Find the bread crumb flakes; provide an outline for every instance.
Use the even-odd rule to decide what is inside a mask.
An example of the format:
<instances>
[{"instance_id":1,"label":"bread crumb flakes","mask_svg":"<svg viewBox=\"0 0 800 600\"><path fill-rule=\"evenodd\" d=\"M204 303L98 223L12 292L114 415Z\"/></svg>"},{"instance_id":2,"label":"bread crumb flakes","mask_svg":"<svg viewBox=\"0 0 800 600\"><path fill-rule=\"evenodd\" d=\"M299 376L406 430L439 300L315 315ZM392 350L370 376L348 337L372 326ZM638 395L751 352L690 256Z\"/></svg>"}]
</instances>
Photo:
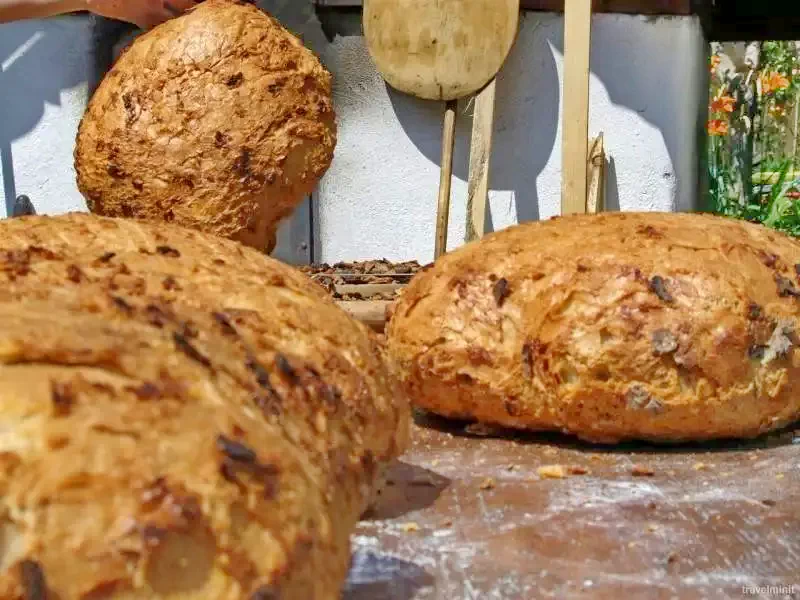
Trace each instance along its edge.
<instances>
[{"instance_id":1,"label":"bread crumb flakes","mask_svg":"<svg viewBox=\"0 0 800 600\"><path fill-rule=\"evenodd\" d=\"M642 465L637 465L632 466L631 473L634 476L652 476L656 473L652 468Z\"/></svg>"},{"instance_id":2,"label":"bread crumb flakes","mask_svg":"<svg viewBox=\"0 0 800 600\"><path fill-rule=\"evenodd\" d=\"M573 465L568 467L568 473L571 475L585 475L590 472L588 468L578 465Z\"/></svg>"},{"instance_id":3,"label":"bread crumb flakes","mask_svg":"<svg viewBox=\"0 0 800 600\"><path fill-rule=\"evenodd\" d=\"M483 490L489 490L494 488L495 486L495 481L493 478L489 477L484 480L480 485L480 489Z\"/></svg>"},{"instance_id":4,"label":"bread crumb flakes","mask_svg":"<svg viewBox=\"0 0 800 600\"><path fill-rule=\"evenodd\" d=\"M415 522L408 522L400 525L401 530L406 533L416 532L420 529L419 525Z\"/></svg>"},{"instance_id":5,"label":"bread crumb flakes","mask_svg":"<svg viewBox=\"0 0 800 600\"><path fill-rule=\"evenodd\" d=\"M550 479L562 479L566 477L566 472L565 468L561 465L548 465L537 468L537 472L541 478Z\"/></svg>"}]
</instances>

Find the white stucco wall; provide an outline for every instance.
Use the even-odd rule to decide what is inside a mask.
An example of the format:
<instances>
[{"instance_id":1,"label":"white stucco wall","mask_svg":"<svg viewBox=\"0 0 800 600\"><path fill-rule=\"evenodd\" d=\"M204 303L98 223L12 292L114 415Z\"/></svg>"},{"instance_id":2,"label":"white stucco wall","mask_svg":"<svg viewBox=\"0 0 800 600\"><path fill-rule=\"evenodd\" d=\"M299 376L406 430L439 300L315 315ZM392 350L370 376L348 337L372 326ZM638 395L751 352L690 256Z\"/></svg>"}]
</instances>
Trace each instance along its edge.
<instances>
[{"instance_id":1,"label":"white stucco wall","mask_svg":"<svg viewBox=\"0 0 800 600\"><path fill-rule=\"evenodd\" d=\"M7 214L17 194L26 194L32 199L38 212L58 213L73 210L85 210L85 203L76 188L72 154L76 129L87 99L88 83L92 79L93 57L92 36L89 18L71 16L41 21L26 21L0 26L0 161L0 189L4 190L3 217Z\"/></svg>"},{"instance_id":2,"label":"white stucco wall","mask_svg":"<svg viewBox=\"0 0 800 600\"><path fill-rule=\"evenodd\" d=\"M326 39L308 0L264 0L264 4L320 55L335 77L335 100L340 130L335 160L314 197L314 260L327 262L378 257L432 259L440 156L442 105L421 101L390 90L375 71L352 17L350 33ZM687 210L697 206L697 151L704 113L706 50L698 21L693 18L646 18L597 14L592 27L591 135L603 130L609 161L608 206L625 210ZM84 16L0 25L0 147L3 159L1 184L8 206L16 194L29 194L39 214L86 209L75 186L72 159L75 132L86 101L93 68L92 22ZM562 17L553 14L525 13L517 43L499 78L491 188L489 225L497 229L519 222L557 214L560 201L560 94L562 67ZM449 240L451 248L460 244L464 234L470 107L463 102L459 116ZM298 262L307 257L308 209L305 205L283 229L278 257Z\"/></svg>"}]
</instances>

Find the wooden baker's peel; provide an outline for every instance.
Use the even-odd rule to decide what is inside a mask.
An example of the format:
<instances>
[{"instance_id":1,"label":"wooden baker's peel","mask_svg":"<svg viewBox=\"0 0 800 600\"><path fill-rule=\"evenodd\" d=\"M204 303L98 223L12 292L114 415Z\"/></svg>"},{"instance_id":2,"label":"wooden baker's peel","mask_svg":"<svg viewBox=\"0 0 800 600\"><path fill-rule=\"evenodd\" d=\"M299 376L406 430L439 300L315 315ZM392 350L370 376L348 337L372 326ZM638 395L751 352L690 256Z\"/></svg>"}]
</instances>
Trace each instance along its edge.
<instances>
[{"instance_id":1,"label":"wooden baker's peel","mask_svg":"<svg viewBox=\"0 0 800 600\"><path fill-rule=\"evenodd\" d=\"M391 87L423 99L445 101L441 172L437 210L435 259L446 251L457 100L483 90L486 95L476 100L476 110L494 109L494 78L506 59L516 37L519 20L519 0L364 0L363 27L369 53L378 70ZM487 150L480 164L485 166L484 175L478 166L470 169L476 174L473 197L480 198L482 188L488 190L488 159L491 143L491 134L481 136L480 146ZM478 126L484 131L488 120L477 113Z\"/></svg>"}]
</instances>

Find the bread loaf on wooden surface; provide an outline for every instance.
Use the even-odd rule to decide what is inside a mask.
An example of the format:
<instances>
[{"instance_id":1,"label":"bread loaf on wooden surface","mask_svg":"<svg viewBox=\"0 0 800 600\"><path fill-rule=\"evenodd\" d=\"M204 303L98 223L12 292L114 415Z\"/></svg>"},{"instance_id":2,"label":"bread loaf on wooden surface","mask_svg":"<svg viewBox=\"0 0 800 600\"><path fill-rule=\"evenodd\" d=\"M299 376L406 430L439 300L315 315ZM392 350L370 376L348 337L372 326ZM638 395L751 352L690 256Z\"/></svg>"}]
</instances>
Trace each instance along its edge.
<instances>
[{"instance_id":1,"label":"bread loaf on wooden surface","mask_svg":"<svg viewBox=\"0 0 800 600\"><path fill-rule=\"evenodd\" d=\"M369 501L383 466L407 446L409 408L381 357L374 335L335 306L322 290L297 271L236 243L178 227L76 214L57 217L29 217L0 221L0 415L3 425L0 435L0 599L180 599L184 600L337 599L349 565L349 534Z\"/></svg>"},{"instance_id":2,"label":"bread loaf on wooden surface","mask_svg":"<svg viewBox=\"0 0 800 600\"><path fill-rule=\"evenodd\" d=\"M261 250L272 251L277 226L314 187L331 163L336 139L330 75L312 52L275 20L250 3L233 0L206 0L184 15L167 22L138 37L111 68L92 97L79 128L75 153L78 186L94 214L172 222L237 240Z\"/></svg>"},{"instance_id":3,"label":"bread loaf on wooden surface","mask_svg":"<svg viewBox=\"0 0 800 600\"><path fill-rule=\"evenodd\" d=\"M568 217L522 225L493 234L444 256L430 269L416 276L397 303L387 329L388 351L414 403L438 414L519 428L564 431L590 441L611 442L627 439L673 441L754 436L787 425L800 416L800 242L761 226L699 214L611 213Z\"/></svg>"}]
</instances>

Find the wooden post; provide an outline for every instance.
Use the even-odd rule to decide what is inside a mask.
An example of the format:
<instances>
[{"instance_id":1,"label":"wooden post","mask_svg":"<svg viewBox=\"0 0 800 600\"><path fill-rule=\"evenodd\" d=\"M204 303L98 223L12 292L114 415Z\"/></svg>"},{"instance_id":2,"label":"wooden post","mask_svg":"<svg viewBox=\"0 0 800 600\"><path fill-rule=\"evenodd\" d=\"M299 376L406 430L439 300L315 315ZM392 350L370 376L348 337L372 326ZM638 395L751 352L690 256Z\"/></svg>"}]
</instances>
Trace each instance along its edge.
<instances>
[{"instance_id":1,"label":"wooden post","mask_svg":"<svg viewBox=\"0 0 800 600\"><path fill-rule=\"evenodd\" d=\"M605 157L603 136L602 131L598 136L591 141L587 160L589 173L586 212L591 213L597 213L605 210Z\"/></svg>"},{"instance_id":2,"label":"wooden post","mask_svg":"<svg viewBox=\"0 0 800 600\"><path fill-rule=\"evenodd\" d=\"M562 214L581 213L586 211L587 191L588 122L589 112L589 81L591 18L592 11L591 0L565 0L564 33L564 78L562 104Z\"/></svg>"},{"instance_id":3,"label":"wooden post","mask_svg":"<svg viewBox=\"0 0 800 600\"><path fill-rule=\"evenodd\" d=\"M485 232L485 221L489 188L489 174L493 132L496 84L495 78L487 86L476 95L470 154L469 167L466 234L465 241L469 242L482 238Z\"/></svg>"}]
</instances>

